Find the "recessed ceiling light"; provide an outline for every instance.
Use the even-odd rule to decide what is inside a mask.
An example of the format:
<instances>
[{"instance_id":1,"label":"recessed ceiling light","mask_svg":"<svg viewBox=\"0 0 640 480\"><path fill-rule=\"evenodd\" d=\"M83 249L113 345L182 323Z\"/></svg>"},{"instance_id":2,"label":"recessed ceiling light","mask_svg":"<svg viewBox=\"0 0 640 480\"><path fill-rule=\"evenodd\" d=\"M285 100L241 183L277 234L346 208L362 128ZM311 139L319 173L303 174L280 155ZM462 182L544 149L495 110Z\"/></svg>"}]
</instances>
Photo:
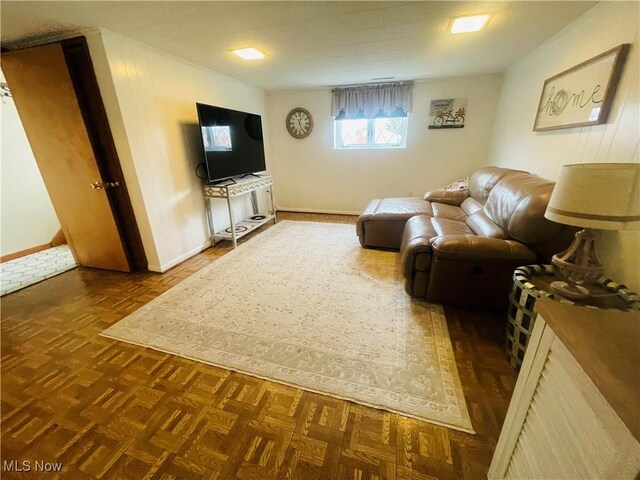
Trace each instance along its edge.
<instances>
[{"instance_id":1,"label":"recessed ceiling light","mask_svg":"<svg viewBox=\"0 0 640 480\"><path fill-rule=\"evenodd\" d=\"M231 52L245 60L256 60L264 58L266 54L255 48L251 47L247 48L233 50Z\"/></svg>"},{"instance_id":2,"label":"recessed ceiling light","mask_svg":"<svg viewBox=\"0 0 640 480\"><path fill-rule=\"evenodd\" d=\"M455 34L460 33L475 32L481 30L485 26L489 19L491 15L485 14L486 15L481 15L461 17L455 18L452 24L451 29L451 33Z\"/></svg>"}]
</instances>

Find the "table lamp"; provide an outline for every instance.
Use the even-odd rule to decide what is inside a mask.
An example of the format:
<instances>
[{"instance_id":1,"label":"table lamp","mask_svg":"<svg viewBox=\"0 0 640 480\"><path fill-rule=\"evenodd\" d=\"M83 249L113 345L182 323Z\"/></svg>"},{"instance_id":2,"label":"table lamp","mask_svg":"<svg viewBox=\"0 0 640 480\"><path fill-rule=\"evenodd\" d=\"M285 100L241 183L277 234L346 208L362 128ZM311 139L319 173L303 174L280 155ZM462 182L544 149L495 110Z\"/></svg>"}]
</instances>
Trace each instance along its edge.
<instances>
[{"instance_id":1,"label":"table lamp","mask_svg":"<svg viewBox=\"0 0 640 480\"><path fill-rule=\"evenodd\" d=\"M551 286L552 290L564 297L580 300L589 296L589 291L585 286L598 280L604 272L604 266L598 257L595 247L595 234L593 229L618 230L640 229L640 164L628 163L594 163L592 164L571 164L562 167L545 213L547 219L564 224L584 228L576 233L575 239L566 251L553 256L552 261L555 273L562 280L553 282Z\"/></svg>"}]
</instances>

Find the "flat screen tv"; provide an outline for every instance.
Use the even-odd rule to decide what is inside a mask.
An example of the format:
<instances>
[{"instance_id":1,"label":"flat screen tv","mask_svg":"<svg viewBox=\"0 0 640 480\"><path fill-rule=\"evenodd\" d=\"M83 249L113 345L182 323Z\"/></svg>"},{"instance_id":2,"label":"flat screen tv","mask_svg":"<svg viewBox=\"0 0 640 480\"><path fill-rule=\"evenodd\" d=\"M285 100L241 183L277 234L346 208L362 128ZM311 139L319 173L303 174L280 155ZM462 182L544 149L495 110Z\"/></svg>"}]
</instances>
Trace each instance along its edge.
<instances>
[{"instance_id":1,"label":"flat screen tv","mask_svg":"<svg viewBox=\"0 0 640 480\"><path fill-rule=\"evenodd\" d=\"M196 103L199 121L208 182L211 183L232 177L266 170L261 117L258 115L219 107Z\"/></svg>"}]
</instances>

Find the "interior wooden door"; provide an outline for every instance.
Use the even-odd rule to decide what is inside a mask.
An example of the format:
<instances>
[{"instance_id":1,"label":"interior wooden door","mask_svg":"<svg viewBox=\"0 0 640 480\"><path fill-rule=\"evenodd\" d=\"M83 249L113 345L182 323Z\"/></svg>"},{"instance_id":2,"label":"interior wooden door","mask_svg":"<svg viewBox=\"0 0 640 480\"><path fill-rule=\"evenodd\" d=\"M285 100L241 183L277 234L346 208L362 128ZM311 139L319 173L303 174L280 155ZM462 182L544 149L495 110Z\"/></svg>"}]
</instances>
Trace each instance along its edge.
<instances>
[{"instance_id":1,"label":"interior wooden door","mask_svg":"<svg viewBox=\"0 0 640 480\"><path fill-rule=\"evenodd\" d=\"M107 196L105 188L94 189L92 184L105 184L115 180L101 177L61 45L52 44L2 53L2 67L31 147L64 233L78 263L83 266L130 272L130 267L123 243Z\"/></svg>"}]
</instances>

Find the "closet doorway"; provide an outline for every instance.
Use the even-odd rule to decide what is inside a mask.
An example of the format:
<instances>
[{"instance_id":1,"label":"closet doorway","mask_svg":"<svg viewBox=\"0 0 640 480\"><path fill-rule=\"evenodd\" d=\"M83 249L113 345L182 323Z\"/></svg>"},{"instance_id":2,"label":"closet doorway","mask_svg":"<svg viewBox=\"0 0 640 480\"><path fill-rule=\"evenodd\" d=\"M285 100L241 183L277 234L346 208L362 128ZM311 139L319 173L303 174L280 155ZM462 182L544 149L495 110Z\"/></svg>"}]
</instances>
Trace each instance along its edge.
<instances>
[{"instance_id":1,"label":"closet doorway","mask_svg":"<svg viewBox=\"0 0 640 480\"><path fill-rule=\"evenodd\" d=\"M27 137L68 245L78 265L82 266L127 272L146 268L147 264L139 232L102 101L85 38L78 37L40 46L2 52L2 68Z\"/></svg>"}]
</instances>

